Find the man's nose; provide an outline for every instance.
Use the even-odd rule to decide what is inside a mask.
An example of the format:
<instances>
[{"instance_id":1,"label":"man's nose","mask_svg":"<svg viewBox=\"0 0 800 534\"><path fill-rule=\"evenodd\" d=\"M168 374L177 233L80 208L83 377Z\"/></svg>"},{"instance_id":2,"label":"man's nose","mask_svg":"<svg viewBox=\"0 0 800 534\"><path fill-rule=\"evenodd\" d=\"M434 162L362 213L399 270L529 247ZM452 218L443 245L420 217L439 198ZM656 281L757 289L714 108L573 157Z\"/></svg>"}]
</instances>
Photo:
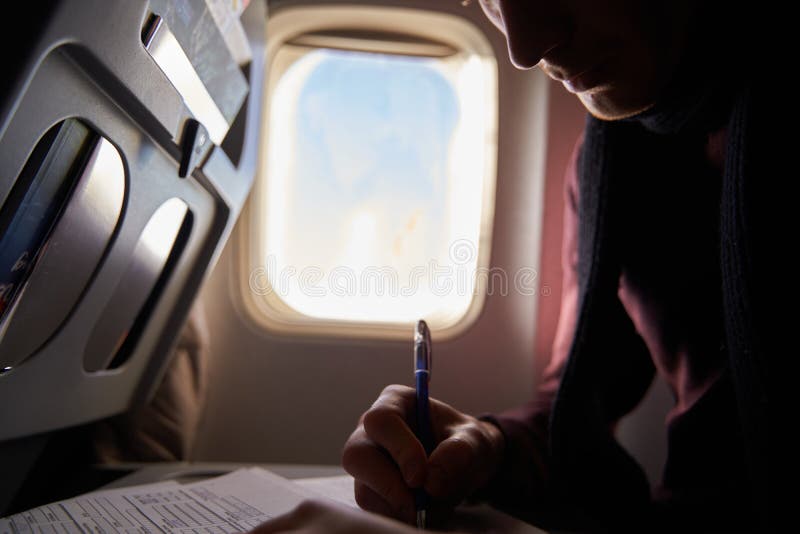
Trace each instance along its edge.
<instances>
[{"instance_id":1,"label":"man's nose","mask_svg":"<svg viewBox=\"0 0 800 534\"><path fill-rule=\"evenodd\" d=\"M547 53L570 39L573 25L566 7L558 0L497 0L502 17L511 62L520 69L534 68Z\"/></svg>"}]
</instances>

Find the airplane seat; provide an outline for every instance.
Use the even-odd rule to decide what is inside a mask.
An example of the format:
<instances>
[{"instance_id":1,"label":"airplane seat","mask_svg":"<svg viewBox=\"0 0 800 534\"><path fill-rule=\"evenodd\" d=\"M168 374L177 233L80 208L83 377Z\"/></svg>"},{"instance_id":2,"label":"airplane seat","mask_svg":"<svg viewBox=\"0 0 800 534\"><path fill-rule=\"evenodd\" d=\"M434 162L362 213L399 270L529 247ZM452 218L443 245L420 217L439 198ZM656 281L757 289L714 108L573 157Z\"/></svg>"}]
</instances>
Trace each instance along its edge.
<instances>
[{"instance_id":1,"label":"airplane seat","mask_svg":"<svg viewBox=\"0 0 800 534\"><path fill-rule=\"evenodd\" d=\"M0 91L0 516L94 488L120 474L95 469L94 464L142 459L186 459L197 427L206 385L206 333L201 309L192 304L222 251L253 184L257 159L264 63L266 0L234 3L180 0L88 0L77 5L69 0L52 0L43 5L21 5L20 21L28 21Z\"/></svg>"},{"instance_id":2,"label":"airplane seat","mask_svg":"<svg viewBox=\"0 0 800 534\"><path fill-rule=\"evenodd\" d=\"M127 462L170 461L188 461L205 405L208 377L209 335L206 315L202 301L197 300L193 306L186 324L180 334L163 377L152 398L148 403L124 413L96 423L92 433L92 443L95 461L101 464L115 464Z\"/></svg>"},{"instance_id":3,"label":"airplane seat","mask_svg":"<svg viewBox=\"0 0 800 534\"><path fill-rule=\"evenodd\" d=\"M130 473L134 464L145 462L188 462L205 404L208 376L209 339L205 309L199 299L194 305L171 354L164 375L153 396L147 403L120 414L94 422L48 433L44 436L36 436L0 443L0 449L10 457L19 457L13 449L20 446L32 449L35 458L13 495L9 494L9 480L5 480L0 495L0 515L4 516L93 489Z\"/></svg>"}]
</instances>

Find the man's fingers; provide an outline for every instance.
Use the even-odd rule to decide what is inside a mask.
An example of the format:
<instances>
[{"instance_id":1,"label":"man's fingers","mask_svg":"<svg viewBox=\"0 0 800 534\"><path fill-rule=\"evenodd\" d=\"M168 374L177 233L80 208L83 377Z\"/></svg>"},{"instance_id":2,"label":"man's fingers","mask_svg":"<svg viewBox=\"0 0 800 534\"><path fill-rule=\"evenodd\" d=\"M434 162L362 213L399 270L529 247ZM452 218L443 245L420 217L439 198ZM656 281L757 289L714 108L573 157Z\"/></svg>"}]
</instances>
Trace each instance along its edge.
<instances>
[{"instance_id":1,"label":"man's fingers","mask_svg":"<svg viewBox=\"0 0 800 534\"><path fill-rule=\"evenodd\" d=\"M398 519L407 523L410 523L415 519L411 509L404 509L401 511L396 510L385 500L377 493L364 483L360 481L355 481L354 491L357 504L363 509L381 515Z\"/></svg>"},{"instance_id":2,"label":"man's fingers","mask_svg":"<svg viewBox=\"0 0 800 534\"><path fill-rule=\"evenodd\" d=\"M359 427L350 438L345 447L342 458L342 464L345 470L359 482L367 486L387 503L393 510L392 516L405 518L413 514L414 506L413 496L396 465L390 457L368 438L363 427Z\"/></svg>"},{"instance_id":3,"label":"man's fingers","mask_svg":"<svg viewBox=\"0 0 800 534\"><path fill-rule=\"evenodd\" d=\"M414 390L401 386L389 386L382 394L370 410L365 413L363 419L363 424L367 437L388 452L398 466L407 485L411 487L419 487L425 479L426 454L422 445L414 434L407 422L413 415Z\"/></svg>"},{"instance_id":4,"label":"man's fingers","mask_svg":"<svg viewBox=\"0 0 800 534\"><path fill-rule=\"evenodd\" d=\"M396 510L378 494L362 481L355 480L354 485L354 493L356 502L362 509L382 515L391 517L395 517L397 514Z\"/></svg>"},{"instance_id":5,"label":"man's fingers","mask_svg":"<svg viewBox=\"0 0 800 534\"><path fill-rule=\"evenodd\" d=\"M434 497L456 504L472 493L480 486L486 482L491 474L493 450L488 438L474 426L465 426L458 429L449 437L440 443L430 456L428 463L428 474L425 484L426 491Z\"/></svg>"},{"instance_id":6,"label":"man's fingers","mask_svg":"<svg viewBox=\"0 0 800 534\"><path fill-rule=\"evenodd\" d=\"M475 456L471 445L461 437L451 437L441 443L434 451L429 459L428 474L425 485L425 490L433 497L446 500L455 503L465 496L467 489L463 487L470 472L474 468Z\"/></svg>"},{"instance_id":7,"label":"man's fingers","mask_svg":"<svg viewBox=\"0 0 800 534\"><path fill-rule=\"evenodd\" d=\"M440 442L429 458L413 431L415 418L416 398L414 389L404 386L388 386L372 406L359 420L359 425L346 444L342 458L343 466L356 480L355 487L357 502L365 509L408 521L413 518L415 500L411 489L422 486L433 499L431 506L453 506L472 494L489 480L495 471L503 455L504 439L499 429L492 424L461 413L444 403L430 398L432 431Z\"/></svg>"}]
</instances>

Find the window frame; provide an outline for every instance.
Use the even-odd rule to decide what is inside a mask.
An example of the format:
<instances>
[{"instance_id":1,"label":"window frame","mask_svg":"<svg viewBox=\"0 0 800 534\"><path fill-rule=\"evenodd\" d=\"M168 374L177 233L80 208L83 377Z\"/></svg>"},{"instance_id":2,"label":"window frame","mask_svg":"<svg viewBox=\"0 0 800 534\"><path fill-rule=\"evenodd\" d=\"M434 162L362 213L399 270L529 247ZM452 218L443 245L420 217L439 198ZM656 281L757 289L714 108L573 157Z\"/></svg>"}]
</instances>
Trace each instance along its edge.
<instances>
[{"instance_id":1,"label":"window frame","mask_svg":"<svg viewBox=\"0 0 800 534\"><path fill-rule=\"evenodd\" d=\"M326 319L309 316L295 310L273 291L261 296L252 289L252 276L264 264L263 234L267 221L266 204L267 186L266 173L269 141L270 101L276 86L286 71L297 59L276 60L282 47L305 35L329 32L353 31L388 36L404 35L409 37L407 55L424 55L425 43L435 43L462 53L478 55L490 67L492 75L486 86L492 101L488 110L487 125L488 131L478 240L476 270L489 269L496 191L499 113L497 60L490 42L480 29L467 20L456 15L416 8L372 6L303 6L282 9L270 17L267 26L266 73L258 164L253 189L242 216L238 233L236 261L239 301L247 318L256 326L271 333L293 336L313 336L395 340L408 338L411 332L409 323L376 323L339 319ZM479 317L487 297L487 279L477 275L472 299L463 314L448 324L429 324L437 339L443 340L457 337L468 329ZM398 53L403 53L403 42L391 44Z\"/></svg>"}]
</instances>

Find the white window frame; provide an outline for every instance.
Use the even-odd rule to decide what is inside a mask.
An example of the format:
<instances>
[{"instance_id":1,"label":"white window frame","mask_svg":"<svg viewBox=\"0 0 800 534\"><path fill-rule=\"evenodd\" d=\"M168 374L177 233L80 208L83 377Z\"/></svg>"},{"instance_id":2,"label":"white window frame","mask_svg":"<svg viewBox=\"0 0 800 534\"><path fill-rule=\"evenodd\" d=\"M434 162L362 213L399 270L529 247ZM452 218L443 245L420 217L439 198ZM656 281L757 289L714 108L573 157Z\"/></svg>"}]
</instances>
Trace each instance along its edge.
<instances>
[{"instance_id":1,"label":"white window frame","mask_svg":"<svg viewBox=\"0 0 800 534\"><path fill-rule=\"evenodd\" d=\"M434 54L437 44L465 54L476 55L492 67L493 77L487 84L487 91L493 104L489 106L487 121L489 132L486 151L479 236L477 246L477 270L489 269L497 171L498 92L498 70L493 48L481 30L465 19L454 15L420 9L371 6L309 6L283 9L270 17L267 26L266 73L258 168L252 192L241 219L236 253L239 301L247 317L258 327L273 333L288 335L380 339L408 339L411 331L408 323L371 323L360 321L322 319L305 315L288 306L273 290L261 294L253 289L253 276L263 265L264 254L262 233L266 227L267 217L265 209L270 99L277 83L296 59L280 62L275 61L278 51L286 44L302 36L343 30L418 37L423 44L392 42L392 51L409 55L424 54L426 44ZM478 319L486 299L487 277L476 276L473 297L465 312L450 323L429 325L439 341L459 336ZM382 47L375 51L388 51Z\"/></svg>"}]
</instances>

